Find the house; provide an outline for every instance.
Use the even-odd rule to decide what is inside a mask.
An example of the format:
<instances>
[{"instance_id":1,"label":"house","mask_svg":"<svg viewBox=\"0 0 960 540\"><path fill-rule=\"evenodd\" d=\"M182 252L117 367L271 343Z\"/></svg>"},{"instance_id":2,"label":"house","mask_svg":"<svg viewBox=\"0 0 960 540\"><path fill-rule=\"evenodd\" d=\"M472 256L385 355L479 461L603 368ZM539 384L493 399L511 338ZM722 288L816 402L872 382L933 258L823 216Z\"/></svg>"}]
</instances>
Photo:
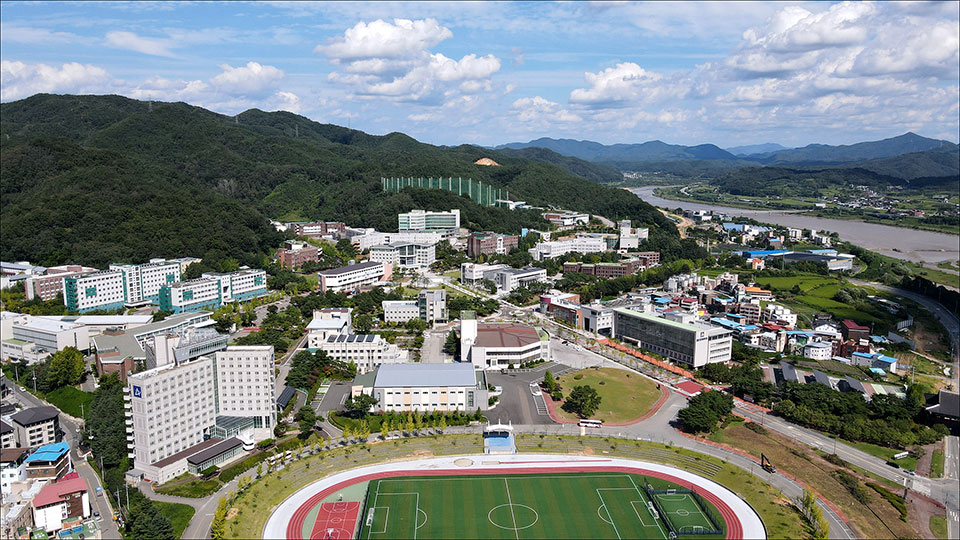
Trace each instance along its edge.
<instances>
[{"instance_id":1,"label":"house","mask_svg":"<svg viewBox=\"0 0 960 540\"><path fill-rule=\"evenodd\" d=\"M851 362L855 365L881 369L889 373L895 372L897 368L897 358L887 356L877 353L853 352L851 356Z\"/></svg>"},{"instance_id":2,"label":"house","mask_svg":"<svg viewBox=\"0 0 960 540\"><path fill-rule=\"evenodd\" d=\"M65 442L60 442L42 446L28 456L25 461L27 480L55 480L63 477L72 467L69 444Z\"/></svg>"},{"instance_id":3,"label":"house","mask_svg":"<svg viewBox=\"0 0 960 540\"><path fill-rule=\"evenodd\" d=\"M87 518L91 515L90 506L90 500L86 481L74 472L65 476L59 481L45 485L35 497L32 502L35 526L50 533L61 530L63 522L69 518Z\"/></svg>"},{"instance_id":4,"label":"house","mask_svg":"<svg viewBox=\"0 0 960 540\"><path fill-rule=\"evenodd\" d=\"M941 423L955 430L960 428L960 393L941 389L937 396L937 404L927 407L927 411L935 421Z\"/></svg>"}]
</instances>

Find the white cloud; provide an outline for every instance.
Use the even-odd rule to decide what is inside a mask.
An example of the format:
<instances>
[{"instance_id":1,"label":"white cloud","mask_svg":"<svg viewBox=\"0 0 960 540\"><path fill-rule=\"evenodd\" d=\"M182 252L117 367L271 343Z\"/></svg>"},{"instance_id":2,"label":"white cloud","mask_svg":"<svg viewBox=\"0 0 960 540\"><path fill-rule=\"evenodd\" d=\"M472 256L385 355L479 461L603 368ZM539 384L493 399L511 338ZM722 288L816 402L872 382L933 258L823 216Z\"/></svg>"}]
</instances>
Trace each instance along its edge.
<instances>
[{"instance_id":1,"label":"white cloud","mask_svg":"<svg viewBox=\"0 0 960 540\"><path fill-rule=\"evenodd\" d=\"M448 29L440 26L436 19L414 20L397 18L391 23L379 19L370 23L359 22L352 28L346 30L343 36L331 39L327 45L319 45L314 49L314 53L322 53L335 62L346 60L377 58L400 58L416 54L452 36L452 32Z\"/></svg>"},{"instance_id":2,"label":"white cloud","mask_svg":"<svg viewBox=\"0 0 960 540\"><path fill-rule=\"evenodd\" d=\"M597 73L586 72L584 76L590 88L579 88L572 91L570 95L570 102L591 105L613 105L619 103L642 100L647 101L653 101L667 88L659 83L665 78L661 74L645 70L635 63L625 62Z\"/></svg>"},{"instance_id":3,"label":"white cloud","mask_svg":"<svg viewBox=\"0 0 960 540\"><path fill-rule=\"evenodd\" d=\"M520 98L512 102L512 108L517 114L516 119L525 122L534 124L578 122L582 120L580 116L565 109L558 103L546 99L540 96Z\"/></svg>"},{"instance_id":4,"label":"white cloud","mask_svg":"<svg viewBox=\"0 0 960 540\"><path fill-rule=\"evenodd\" d=\"M60 45L70 43L75 43L88 41L86 38L69 32L51 31L46 29L29 27L0 23L0 40L7 42L12 42L28 44L38 46Z\"/></svg>"},{"instance_id":5,"label":"white cloud","mask_svg":"<svg viewBox=\"0 0 960 540\"><path fill-rule=\"evenodd\" d=\"M131 50L145 54L156 56L172 57L176 55L171 51L172 44L169 40L143 37L131 32L123 31L114 31L106 33L106 40L109 45L119 48Z\"/></svg>"},{"instance_id":6,"label":"white cloud","mask_svg":"<svg viewBox=\"0 0 960 540\"><path fill-rule=\"evenodd\" d=\"M235 68L223 63L219 67L224 71L210 79L210 84L227 93L257 96L268 90L278 81L284 78L284 72L274 66L264 65L252 61L243 66Z\"/></svg>"},{"instance_id":7,"label":"white cloud","mask_svg":"<svg viewBox=\"0 0 960 540\"><path fill-rule=\"evenodd\" d=\"M328 74L328 80L349 87L356 96L365 97L377 96L390 98L396 101L415 102L428 105L438 105L454 100L460 95L492 90L490 77L501 69L501 61L493 55L468 54L457 60L428 49L454 35L434 19L414 20L397 18L391 23L379 19L370 23L360 22L326 44L317 46L314 52L323 53L333 64L342 66L342 70Z\"/></svg>"},{"instance_id":8,"label":"white cloud","mask_svg":"<svg viewBox=\"0 0 960 540\"><path fill-rule=\"evenodd\" d=\"M109 86L110 77L107 71L97 66L73 62L55 66L39 63L28 64L23 62L3 60L0 64L0 99L5 101L24 98L37 93L89 93L102 92Z\"/></svg>"}]
</instances>

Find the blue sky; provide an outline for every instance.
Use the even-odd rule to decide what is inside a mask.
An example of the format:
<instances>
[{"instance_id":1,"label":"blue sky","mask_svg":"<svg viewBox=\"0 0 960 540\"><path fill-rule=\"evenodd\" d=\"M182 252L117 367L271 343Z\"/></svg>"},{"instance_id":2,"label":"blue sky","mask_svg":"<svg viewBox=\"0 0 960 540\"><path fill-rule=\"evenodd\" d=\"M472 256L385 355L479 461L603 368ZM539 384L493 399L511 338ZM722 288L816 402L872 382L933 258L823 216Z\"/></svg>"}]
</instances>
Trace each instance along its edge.
<instances>
[{"instance_id":1,"label":"blue sky","mask_svg":"<svg viewBox=\"0 0 960 540\"><path fill-rule=\"evenodd\" d=\"M957 141L960 120L960 2L921 3L599 2L531 3L310 3L304 2L238 3L4 2L0 18L0 100L13 101L39 92L119 94L139 99L187 102L229 115L251 108L292 111L317 121L345 125L379 135L397 130L434 144L497 144L546 136L628 143L656 139L679 144L713 143L722 147L768 142L793 146L813 143L841 144L895 136L907 131Z\"/></svg>"}]
</instances>

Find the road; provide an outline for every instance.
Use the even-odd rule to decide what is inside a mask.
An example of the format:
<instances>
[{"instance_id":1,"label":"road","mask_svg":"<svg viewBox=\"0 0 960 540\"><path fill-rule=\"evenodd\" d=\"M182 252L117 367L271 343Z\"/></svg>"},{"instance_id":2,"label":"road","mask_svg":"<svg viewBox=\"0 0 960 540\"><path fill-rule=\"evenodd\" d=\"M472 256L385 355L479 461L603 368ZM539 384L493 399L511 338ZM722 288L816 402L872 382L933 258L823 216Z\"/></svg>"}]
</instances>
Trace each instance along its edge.
<instances>
[{"instance_id":1,"label":"road","mask_svg":"<svg viewBox=\"0 0 960 540\"><path fill-rule=\"evenodd\" d=\"M63 432L63 441L68 443L71 448L71 459L75 471L85 480L90 498L91 511L99 512L102 519L98 524L101 529L103 538L120 540L121 536L116 524L112 519L113 511L106 497L96 497L96 487L103 488L98 476L92 467L79 455L77 433L80 425L62 412L59 416L60 425ZM31 407L49 406L50 404L27 392L20 391L18 384L3 377L8 387L12 388L14 399L26 407Z\"/></svg>"}]
</instances>

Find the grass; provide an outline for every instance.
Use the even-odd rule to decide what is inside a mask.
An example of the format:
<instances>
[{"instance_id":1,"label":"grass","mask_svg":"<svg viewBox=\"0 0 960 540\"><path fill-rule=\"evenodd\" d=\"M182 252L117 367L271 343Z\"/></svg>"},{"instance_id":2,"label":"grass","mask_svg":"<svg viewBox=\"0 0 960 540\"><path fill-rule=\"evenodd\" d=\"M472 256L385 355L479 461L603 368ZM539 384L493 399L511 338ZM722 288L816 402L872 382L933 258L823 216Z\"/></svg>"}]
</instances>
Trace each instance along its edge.
<instances>
[{"instance_id":1,"label":"grass","mask_svg":"<svg viewBox=\"0 0 960 540\"><path fill-rule=\"evenodd\" d=\"M180 539L195 513L195 508L184 504L155 501L153 503L162 514L171 522L174 533L174 538Z\"/></svg>"},{"instance_id":2,"label":"grass","mask_svg":"<svg viewBox=\"0 0 960 540\"><path fill-rule=\"evenodd\" d=\"M217 479L205 480L196 478L185 482L176 479L155 488L155 492L166 495L194 498L201 498L216 492L222 485Z\"/></svg>"},{"instance_id":3,"label":"grass","mask_svg":"<svg viewBox=\"0 0 960 540\"><path fill-rule=\"evenodd\" d=\"M63 412L76 418L80 418L84 415L89 414L91 401L93 401L94 393L84 392L71 386L65 386L47 393L44 398Z\"/></svg>"},{"instance_id":4,"label":"grass","mask_svg":"<svg viewBox=\"0 0 960 540\"><path fill-rule=\"evenodd\" d=\"M660 392L653 381L626 370L610 368L583 370L560 377L559 381L564 395L568 396L575 386L588 385L595 389L601 397L600 407L592 417L610 423L626 423L637 419L647 413L660 396ZM556 413L565 420L576 420L578 416L558 408Z\"/></svg>"},{"instance_id":5,"label":"grass","mask_svg":"<svg viewBox=\"0 0 960 540\"><path fill-rule=\"evenodd\" d=\"M817 276L805 276L778 277L760 277L755 280L760 286L774 290L790 290L795 286L799 286L800 290L806 292L824 285L836 284L836 279Z\"/></svg>"},{"instance_id":6,"label":"grass","mask_svg":"<svg viewBox=\"0 0 960 540\"><path fill-rule=\"evenodd\" d=\"M943 449L937 449L933 451L930 469L930 478L942 478L944 473L944 461L945 457Z\"/></svg>"},{"instance_id":7,"label":"grass","mask_svg":"<svg viewBox=\"0 0 960 540\"><path fill-rule=\"evenodd\" d=\"M898 453L902 452L903 450L889 448L866 442L861 442L843 441L848 445L858 449L864 452L887 461L893 461L903 468L908 469L915 470L917 461L917 458L911 455L905 458L894 460L893 456Z\"/></svg>"},{"instance_id":8,"label":"grass","mask_svg":"<svg viewBox=\"0 0 960 540\"><path fill-rule=\"evenodd\" d=\"M906 523L899 519L899 511L883 498L874 496L866 504L857 500L832 472L839 467L826 461L808 448L788 438L772 432L762 435L738 425L733 425L723 430L723 439L725 443L745 451L758 459L761 453L765 454L779 470L798 478L842 509L859 532L858 536L867 538L918 537L917 533ZM779 537L768 531L768 537Z\"/></svg>"},{"instance_id":9,"label":"grass","mask_svg":"<svg viewBox=\"0 0 960 540\"><path fill-rule=\"evenodd\" d=\"M419 477L395 478L372 481L369 485L365 508L374 510L372 523L362 522L360 538L558 538L621 537L666 539L668 530L655 520L646 508L649 498L639 487L647 480L658 489L676 488L677 486L640 475L592 472L584 474L449 476L441 478ZM658 502L676 527L695 525L710 528L710 522L691 497L674 496ZM449 501L457 501L457 518L440 519L449 514Z\"/></svg>"},{"instance_id":10,"label":"grass","mask_svg":"<svg viewBox=\"0 0 960 540\"><path fill-rule=\"evenodd\" d=\"M929 518L929 527L935 536L937 538L941 540L947 540L948 536L948 531L947 522L945 516L939 515L934 515Z\"/></svg>"},{"instance_id":11,"label":"grass","mask_svg":"<svg viewBox=\"0 0 960 540\"><path fill-rule=\"evenodd\" d=\"M955 289L960 288L960 276L940 270L925 267L915 266L911 268L915 275L919 275L928 279L933 282L949 286Z\"/></svg>"}]
</instances>

